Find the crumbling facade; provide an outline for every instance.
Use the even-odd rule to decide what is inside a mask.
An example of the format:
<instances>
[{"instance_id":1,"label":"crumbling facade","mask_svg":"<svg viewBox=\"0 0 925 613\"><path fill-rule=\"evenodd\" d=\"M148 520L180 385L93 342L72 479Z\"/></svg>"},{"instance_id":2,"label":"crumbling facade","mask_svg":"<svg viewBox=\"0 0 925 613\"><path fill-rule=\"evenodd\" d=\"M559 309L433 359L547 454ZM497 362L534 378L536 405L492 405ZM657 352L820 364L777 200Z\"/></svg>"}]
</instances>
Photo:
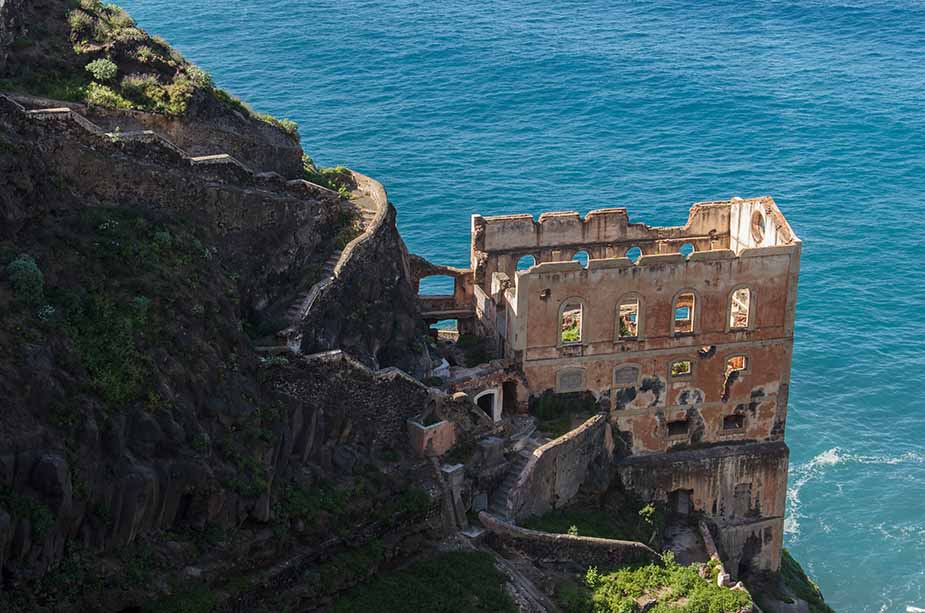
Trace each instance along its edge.
<instances>
[{"instance_id":1,"label":"crumbling facade","mask_svg":"<svg viewBox=\"0 0 925 613\"><path fill-rule=\"evenodd\" d=\"M470 276L457 285L455 311L468 307L474 327L495 341L497 351L522 378L527 396L591 392L619 437L615 459L623 483L648 499L666 501L678 512L701 511L713 521L728 565L740 574L779 569L785 502L788 453L784 438L801 244L772 198L766 197L694 204L684 227L654 227L630 222L625 209L602 209L581 216L572 212L487 217L473 215ZM530 398L517 398L522 408Z\"/></svg>"}]
</instances>

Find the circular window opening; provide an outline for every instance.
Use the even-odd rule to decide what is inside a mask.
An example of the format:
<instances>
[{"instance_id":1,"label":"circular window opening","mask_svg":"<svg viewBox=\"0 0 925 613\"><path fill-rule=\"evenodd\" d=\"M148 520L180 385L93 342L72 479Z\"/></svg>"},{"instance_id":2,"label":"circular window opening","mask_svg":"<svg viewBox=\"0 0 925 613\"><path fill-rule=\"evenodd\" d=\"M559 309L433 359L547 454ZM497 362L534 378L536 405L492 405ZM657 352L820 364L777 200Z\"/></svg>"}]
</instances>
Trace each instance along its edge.
<instances>
[{"instance_id":1,"label":"circular window opening","mask_svg":"<svg viewBox=\"0 0 925 613\"><path fill-rule=\"evenodd\" d=\"M763 242L765 235L765 230L766 228L764 215L759 211L754 211L751 221L751 230L752 236L756 243L759 244Z\"/></svg>"},{"instance_id":2,"label":"circular window opening","mask_svg":"<svg viewBox=\"0 0 925 613\"><path fill-rule=\"evenodd\" d=\"M680 247L679 252L686 257L689 257L695 250L694 246L690 242L685 243Z\"/></svg>"},{"instance_id":3,"label":"circular window opening","mask_svg":"<svg viewBox=\"0 0 925 613\"><path fill-rule=\"evenodd\" d=\"M633 263L637 263L639 259L642 255L642 250L638 247L632 247L625 253L626 257L630 259Z\"/></svg>"}]
</instances>

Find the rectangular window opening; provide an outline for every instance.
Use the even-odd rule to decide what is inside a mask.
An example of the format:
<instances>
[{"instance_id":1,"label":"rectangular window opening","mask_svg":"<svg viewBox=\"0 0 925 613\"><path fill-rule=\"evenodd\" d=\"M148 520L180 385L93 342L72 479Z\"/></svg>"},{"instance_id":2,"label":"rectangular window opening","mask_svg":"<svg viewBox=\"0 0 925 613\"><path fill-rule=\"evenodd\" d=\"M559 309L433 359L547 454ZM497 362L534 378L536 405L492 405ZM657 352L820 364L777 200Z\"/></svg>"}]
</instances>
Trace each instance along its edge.
<instances>
[{"instance_id":1,"label":"rectangular window opening","mask_svg":"<svg viewBox=\"0 0 925 613\"><path fill-rule=\"evenodd\" d=\"M668 437L681 436L686 436L689 429L689 420L685 419L681 420L671 421L667 423L668 429Z\"/></svg>"},{"instance_id":2,"label":"rectangular window opening","mask_svg":"<svg viewBox=\"0 0 925 613\"><path fill-rule=\"evenodd\" d=\"M620 303L619 310L619 336L622 338L634 338L638 336L639 314L639 303L636 299Z\"/></svg>"},{"instance_id":3,"label":"rectangular window opening","mask_svg":"<svg viewBox=\"0 0 925 613\"><path fill-rule=\"evenodd\" d=\"M692 362L688 360L682 360L671 363L671 377L681 377L690 375L692 372Z\"/></svg>"},{"instance_id":4,"label":"rectangular window opening","mask_svg":"<svg viewBox=\"0 0 925 613\"><path fill-rule=\"evenodd\" d=\"M674 306L674 323L673 328L675 334L693 333L693 325L695 302L694 294L690 293L685 293L678 296Z\"/></svg>"},{"instance_id":5,"label":"rectangular window opening","mask_svg":"<svg viewBox=\"0 0 925 613\"><path fill-rule=\"evenodd\" d=\"M749 323L750 295L750 290L747 288L742 288L734 291L731 298L729 327L735 329L743 329L748 327Z\"/></svg>"},{"instance_id":6,"label":"rectangular window opening","mask_svg":"<svg viewBox=\"0 0 925 613\"><path fill-rule=\"evenodd\" d=\"M728 415L723 418L723 430L739 430L744 428L745 424L745 416L740 414L735 414L731 415Z\"/></svg>"},{"instance_id":7,"label":"rectangular window opening","mask_svg":"<svg viewBox=\"0 0 925 613\"><path fill-rule=\"evenodd\" d=\"M725 372L727 376L733 372L747 370L748 362L746 355L739 355L737 356L733 356L727 359L726 364Z\"/></svg>"}]
</instances>

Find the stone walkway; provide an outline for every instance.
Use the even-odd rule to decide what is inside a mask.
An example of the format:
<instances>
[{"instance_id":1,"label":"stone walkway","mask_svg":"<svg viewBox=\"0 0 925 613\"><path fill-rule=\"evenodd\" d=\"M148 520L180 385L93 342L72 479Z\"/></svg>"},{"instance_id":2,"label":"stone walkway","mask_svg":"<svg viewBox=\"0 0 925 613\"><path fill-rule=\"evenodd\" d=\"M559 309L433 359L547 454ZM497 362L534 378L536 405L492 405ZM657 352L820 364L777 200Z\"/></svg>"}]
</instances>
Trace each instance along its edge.
<instances>
[{"instance_id":1,"label":"stone walkway","mask_svg":"<svg viewBox=\"0 0 925 613\"><path fill-rule=\"evenodd\" d=\"M320 280L296 298L286 311L288 326L277 335L284 342L284 346L264 349L286 349L298 353L301 345L301 323L308 315L315 302L324 290L333 282L352 253L352 248L373 231L376 220L382 217L383 209L386 205L383 188L378 182L362 174L351 171L358 187L351 192L351 201L359 212L361 235L349 243L342 249L331 254L325 262Z\"/></svg>"}]
</instances>

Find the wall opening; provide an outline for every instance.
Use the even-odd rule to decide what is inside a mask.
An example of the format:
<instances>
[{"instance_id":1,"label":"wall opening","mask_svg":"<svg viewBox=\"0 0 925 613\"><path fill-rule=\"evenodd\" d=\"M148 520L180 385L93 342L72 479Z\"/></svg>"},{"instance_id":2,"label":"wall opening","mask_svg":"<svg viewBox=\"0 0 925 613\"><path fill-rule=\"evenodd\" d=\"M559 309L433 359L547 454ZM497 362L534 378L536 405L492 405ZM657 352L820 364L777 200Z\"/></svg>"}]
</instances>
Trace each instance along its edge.
<instances>
[{"instance_id":1,"label":"wall opening","mask_svg":"<svg viewBox=\"0 0 925 613\"><path fill-rule=\"evenodd\" d=\"M679 252L686 257L689 257L693 252L694 254L695 249L692 243L686 242L679 248Z\"/></svg>"},{"instance_id":2,"label":"wall opening","mask_svg":"<svg viewBox=\"0 0 925 613\"><path fill-rule=\"evenodd\" d=\"M743 355L735 355L737 356L732 356L727 359L725 370L727 377L732 372L745 371L748 366L747 356Z\"/></svg>"},{"instance_id":3,"label":"wall opening","mask_svg":"<svg viewBox=\"0 0 925 613\"><path fill-rule=\"evenodd\" d=\"M568 303L563 306L560 322L560 339L562 344L579 343L582 341L582 331L583 305L580 303Z\"/></svg>"},{"instance_id":4,"label":"wall opening","mask_svg":"<svg viewBox=\"0 0 925 613\"><path fill-rule=\"evenodd\" d=\"M738 355L727 358L725 366L725 373L721 401L726 402L730 396L732 384L748 369L748 358L744 355Z\"/></svg>"},{"instance_id":5,"label":"wall opening","mask_svg":"<svg viewBox=\"0 0 925 613\"><path fill-rule=\"evenodd\" d=\"M497 390L490 390L481 393L475 397L475 401L477 405L481 409L496 422L500 421L501 417L501 408L500 403L497 402Z\"/></svg>"},{"instance_id":6,"label":"wall opening","mask_svg":"<svg viewBox=\"0 0 925 613\"><path fill-rule=\"evenodd\" d=\"M760 245L764 240L766 229L766 223L764 215L759 211L757 210L753 212L751 219L751 233L756 245Z\"/></svg>"},{"instance_id":7,"label":"wall opening","mask_svg":"<svg viewBox=\"0 0 925 613\"><path fill-rule=\"evenodd\" d=\"M625 256L635 263L641 258L642 254L642 250L638 246L634 246L627 250Z\"/></svg>"},{"instance_id":8,"label":"wall opening","mask_svg":"<svg viewBox=\"0 0 925 613\"><path fill-rule=\"evenodd\" d=\"M730 300L730 315L729 326L733 329L743 329L749 327L749 319L751 296L750 288L739 288L732 293Z\"/></svg>"},{"instance_id":9,"label":"wall opening","mask_svg":"<svg viewBox=\"0 0 925 613\"><path fill-rule=\"evenodd\" d=\"M669 511L681 515L689 515L693 510L692 500L693 496L693 490L674 490L669 495Z\"/></svg>"},{"instance_id":10,"label":"wall opening","mask_svg":"<svg viewBox=\"0 0 925 613\"><path fill-rule=\"evenodd\" d=\"M676 299L673 310L674 315L673 328L674 334L679 334L692 333L694 329L694 320L695 298L693 293L688 292L680 294Z\"/></svg>"},{"instance_id":11,"label":"wall opening","mask_svg":"<svg viewBox=\"0 0 925 613\"><path fill-rule=\"evenodd\" d=\"M536 265L536 258L532 255L526 255L521 257L518 261L516 266L516 270L526 270Z\"/></svg>"},{"instance_id":12,"label":"wall opening","mask_svg":"<svg viewBox=\"0 0 925 613\"><path fill-rule=\"evenodd\" d=\"M620 338L634 338L639 336L639 302L638 298L627 298L620 302L618 309L618 334Z\"/></svg>"},{"instance_id":13,"label":"wall opening","mask_svg":"<svg viewBox=\"0 0 925 613\"><path fill-rule=\"evenodd\" d=\"M582 250L578 252L574 255L572 259L579 262L583 268L587 268L589 260L589 255L587 251Z\"/></svg>"},{"instance_id":14,"label":"wall opening","mask_svg":"<svg viewBox=\"0 0 925 613\"><path fill-rule=\"evenodd\" d=\"M431 275L420 280L418 296L452 296L455 291L455 278L448 275Z\"/></svg>"},{"instance_id":15,"label":"wall opening","mask_svg":"<svg viewBox=\"0 0 925 613\"><path fill-rule=\"evenodd\" d=\"M745 415L741 414L734 414L732 415L728 415L723 418L723 431L740 430L744 429L745 423Z\"/></svg>"},{"instance_id":16,"label":"wall opening","mask_svg":"<svg viewBox=\"0 0 925 613\"><path fill-rule=\"evenodd\" d=\"M670 373L673 378L683 377L691 375L692 371L692 362L689 360L679 360L671 363Z\"/></svg>"},{"instance_id":17,"label":"wall opening","mask_svg":"<svg viewBox=\"0 0 925 613\"><path fill-rule=\"evenodd\" d=\"M669 437L686 436L689 430L689 419L682 419L680 420L669 421L667 425Z\"/></svg>"},{"instance_id":18,"label":"wall opening","mask_svg":"<svg viewBox=\"0 0 925 613\"><path fill-rule=\"evenodd\" d=\"M505 381L502 385L502 398L503 410L509 414L514 414L517 409L517 383L514 381Z\"/></svg>"}]
</instances>

